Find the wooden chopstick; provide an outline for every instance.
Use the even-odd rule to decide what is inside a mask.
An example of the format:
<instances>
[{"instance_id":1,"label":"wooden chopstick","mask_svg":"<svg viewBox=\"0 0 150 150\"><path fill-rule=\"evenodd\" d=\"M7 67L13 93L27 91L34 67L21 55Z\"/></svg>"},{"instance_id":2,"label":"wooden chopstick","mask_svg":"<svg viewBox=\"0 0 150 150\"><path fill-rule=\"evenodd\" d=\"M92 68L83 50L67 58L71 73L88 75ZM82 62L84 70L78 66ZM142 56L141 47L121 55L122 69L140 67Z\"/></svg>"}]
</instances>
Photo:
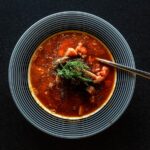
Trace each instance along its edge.
<instances>
[{"instance_id":1,"label":"wooden chopstick","mask_svg":"<svg viewBox=\"0 0 150 150\"><path fill-rule=\"evenodd\" d=\"M133 74L138 75L145 78L150 79L150 73L142 70L132 68L125 66L121 64L116 63L114 62L99 58L96 58L96 60L98 60L100 62L109 66L115 67L115 68L123 70L129 72Z\"/></svg>"}]
</instances>

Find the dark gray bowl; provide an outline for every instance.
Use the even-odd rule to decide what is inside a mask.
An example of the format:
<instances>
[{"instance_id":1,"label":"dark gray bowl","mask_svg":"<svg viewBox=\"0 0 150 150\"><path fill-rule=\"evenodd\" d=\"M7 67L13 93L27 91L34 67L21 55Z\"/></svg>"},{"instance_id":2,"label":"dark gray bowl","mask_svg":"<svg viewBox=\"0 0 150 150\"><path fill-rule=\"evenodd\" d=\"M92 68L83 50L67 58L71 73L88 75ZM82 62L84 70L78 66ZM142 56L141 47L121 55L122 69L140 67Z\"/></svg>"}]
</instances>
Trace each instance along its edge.
<instances>
[{"instance_id":1,"label":"dark gray bowl","mask_svg":"<svg viewBox=\"0 0 150 150\"><path fill-rule=\"evenodd\" d=\"M117 71L117 81L115 90L111 98L107 104L99 111L95 114L87 118L79 120L70 121L63 119L58 118L49 114L42 109L35 101L31 95L28 85L28 67L30 59L33 53L36 48L44 39L53 34L61 31L68 30L78 30L87 32L95 36L103 41L107 46L110 50L116 62L123 64L130 67L135 68L134 58L130 49L126 41L117 29L103 19L93 15L87 13L74 11L68 11L66 12L62 12L50 15L40 20L30 27L21 37L17 43L14 49L10 60L9 69L9 84L12 96L16 105L25 118L32 124L39 129L48 134L63 138L68 138L73 139L87 137L95 134L101 132L113 124L123 113L127 107L132 97L134 91L135 83L135 77L130 74L121 71Z\"/></svg>"}]
</instances>

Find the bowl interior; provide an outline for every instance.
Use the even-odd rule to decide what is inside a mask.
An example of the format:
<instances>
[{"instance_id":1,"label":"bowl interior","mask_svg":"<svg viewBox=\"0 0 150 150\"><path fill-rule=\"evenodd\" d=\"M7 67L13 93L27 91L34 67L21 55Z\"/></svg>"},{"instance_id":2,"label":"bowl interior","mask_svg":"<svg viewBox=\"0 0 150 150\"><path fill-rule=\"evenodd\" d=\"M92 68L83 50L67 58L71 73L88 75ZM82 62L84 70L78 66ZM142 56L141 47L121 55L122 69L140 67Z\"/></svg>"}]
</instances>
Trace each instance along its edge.
<instances>
[{"instance_id":1,"label":"bowl interior","mask_svg":"<svg viewBox=\"0 0 150 150\"><path fill-rule=\"evenodd\" d=\"M117 30L110 24L101 18L84 12L68 11L70 12L62 12L51 15L44 18L37 22L28 29L21 37L17 43L14 49L10 60L9 69L9 83L11 92L14 100L21 113L25 116L26 119L36 127L45 132L51 135L64 138L80 138L89 136L95 134L104 130L114 123L125 110L130 102L134 90L135 82L135 76L121 71L117 70L117 81L115 90L111 98L107 104L100 110L95 114L87 118L80 120L68 121L68 120L59 118L49 114L46 112L36 103L31 94L28 85L28 65L30 61L32 55L37 46L45 39L49 36L61 31L72 30L78 30L86 32L95 36L104 42L107 46L111 52L116 62L120 63L133 68L135 67L134 59L130 48L125 40L118 30Z\"/></svg>"},{"instance_id":2,"label":"bowl interior","mask_svg":"<svg viewBox=\"0 0 150 150\"><path fill-rule=\"evenodd\" d=\"M52 111L46 107L36 95L33 89L33 87L31 83L30 72L31 68L32 60L35 55L35 53L38 51L36 50L35 50L30 61L28 69L28 83L30 91L34 99L41 108L47 112L57 117L64 119L72 120L76 120L85 118L90 117L90 116L95 114L96 113L105 106L110 99L113 94L113 93L115 89L116 84L116 80L117 76L116 69L114 71L114 79L112 88L108 96L104 102L104 103L99 106L98 108L91 112L87 114L80 116L67 116L56 113L53 111ZM105 48L109 54L112 60L113 62L114 60L114 59L110 51L104 43L98 39L97 39ZM68 30L68 31L56 33L57 34L54 35L58 34L64 33L63 34L67 32L73 32L78 33L76 32L82 33L80 32L82 31L76 30ZM91 36L93 36L88 34L89 33L82 32L83 33L88 35ZM46 40L48 39L46 39L41 43L40 44L41 44ZM50 38L51 36L49 37L47 38ZM95 36L94 39L96 38ZM39 45L37 46L40 47ZM52 37L53 35L54 36L53 34Z\"/></svg>"}]
</instances>

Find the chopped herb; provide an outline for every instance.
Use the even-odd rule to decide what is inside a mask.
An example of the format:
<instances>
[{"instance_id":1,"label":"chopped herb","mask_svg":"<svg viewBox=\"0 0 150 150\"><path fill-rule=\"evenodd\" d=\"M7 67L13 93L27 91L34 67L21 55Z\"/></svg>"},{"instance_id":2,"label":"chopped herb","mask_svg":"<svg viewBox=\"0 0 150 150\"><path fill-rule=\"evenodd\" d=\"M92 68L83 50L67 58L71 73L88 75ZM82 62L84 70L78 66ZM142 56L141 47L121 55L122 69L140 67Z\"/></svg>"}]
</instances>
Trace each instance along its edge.
<instances>
[{"instance_id":1,"label":"chopped herb","mask_svg":"<svg viewBox=\"0 0 150 150\"><path fill-rule=\"evenodd\" d=\"M61 77L66 79L70 79L74 80L79 79L79 80L84 82L86 84L93 81L91 80L93 79L87 78L89 77L84 76L84 74L82 70L85 69L89 69L89 68L81 59L77 59L75 60L71 60L65 63L64 65L60 64L60 66L57 70L57 74Z\"/></svg>"}]
</instances>

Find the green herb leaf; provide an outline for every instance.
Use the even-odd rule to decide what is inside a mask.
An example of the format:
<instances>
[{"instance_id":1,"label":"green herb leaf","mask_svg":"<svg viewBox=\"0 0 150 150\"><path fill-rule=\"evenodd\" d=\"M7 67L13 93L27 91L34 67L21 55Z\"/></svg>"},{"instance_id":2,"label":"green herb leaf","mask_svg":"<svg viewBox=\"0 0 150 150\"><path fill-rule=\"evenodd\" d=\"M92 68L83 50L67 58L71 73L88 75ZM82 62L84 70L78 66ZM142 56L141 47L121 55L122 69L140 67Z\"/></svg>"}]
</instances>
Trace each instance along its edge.
<instances>
[{"instance_id":1,"label":"green herb leaf","mask_svg":"<svg viewBox=\"0 0 150 150\"><path fill-rule=\"evenodd\" d=\"M81 70L85 69L89 69L89 68L82 60L78 59L77 60L73 60L66 62L67 63L63 65L61 64L59 69L57 69L57 74L61 77L67 79L80 79L78 80L82 81L87 84L88 83L93 81L89 78L85 76L84 75L83 71Z\"/></svg>"}]
</instances>

